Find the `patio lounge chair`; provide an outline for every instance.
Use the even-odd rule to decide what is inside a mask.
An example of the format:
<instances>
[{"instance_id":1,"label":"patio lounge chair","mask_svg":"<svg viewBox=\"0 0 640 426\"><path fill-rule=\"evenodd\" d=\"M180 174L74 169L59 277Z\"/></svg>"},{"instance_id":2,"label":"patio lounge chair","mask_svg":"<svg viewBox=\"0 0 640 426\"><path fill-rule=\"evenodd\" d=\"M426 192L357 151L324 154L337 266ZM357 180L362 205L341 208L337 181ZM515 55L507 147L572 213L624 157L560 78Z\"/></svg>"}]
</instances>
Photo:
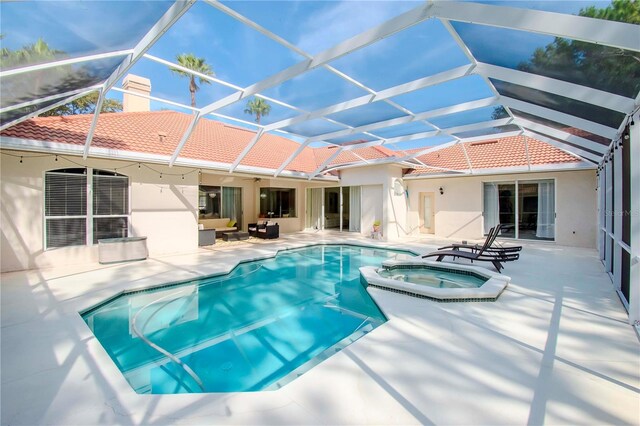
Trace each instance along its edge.
<instances>
[{"instance_id":1,"label":"patio lounge chair","mask_svg":"<svg viewBox=\"0 0 640 426\"><path fill-rule=\"evenodd\" d=\"M496 252L503 253L516 253L522 250L522 246L502 246L497 244L496 239L499 234L502 226L499 224L489 230L485 243L488 242L488 245L485 251L492 253ZM476 252L481 249L482 246L478 244L465 244L455 243L448 246L438 248L438 250L469 250L472 252Z\"/></svg>"},{"instance_id":2,"label":"patio lounge chair","mask_svg":"<svg viewBox=\"0 0 640 426\"><path fill-rule=\"evenodd\" d=\"M513 252L492 251L488 250L492 235L489 235L483 245L475 251L468 251L457 249L436 251L422 256L421 258L436 257L436 261L441 261L446 257L453 257L454 261L457 257L468 259L472 261L480 261L491 262L499 273L504 268L502 263L519 259L519 253ZM494 228L493 233L496 232Z\"/></svg>"}]
</instances>

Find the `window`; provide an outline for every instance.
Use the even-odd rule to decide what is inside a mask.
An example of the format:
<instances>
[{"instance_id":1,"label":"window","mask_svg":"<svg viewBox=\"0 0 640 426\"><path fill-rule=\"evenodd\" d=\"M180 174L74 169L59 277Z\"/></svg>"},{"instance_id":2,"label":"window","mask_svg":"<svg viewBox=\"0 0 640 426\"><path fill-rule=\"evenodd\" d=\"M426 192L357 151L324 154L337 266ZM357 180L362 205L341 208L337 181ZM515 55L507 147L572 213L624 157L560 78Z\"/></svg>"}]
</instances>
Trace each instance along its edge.
<instances>
[{"instance_id":1,"label":"window","mask_svg":"<svg viewBox=\"0 0 640 426\"><path fill-rule=\"evenodd\" d=\"M296 217L295 204L295 189L289 188L260 188L260 217L267 218L279 218Z\"/></svg>"},{"instance_id":2,"label":"window","mask_svg":"<svg viewBox=\"0 0 640 426\"><path fill-rule=\"evenodd\" d=\"M55 170L45 173L45 248L50 248L92 244L98 243L98 239L122 237L128 236L129 215L128 188L128 177L107 171L79 168Z\"/></svg>"},{"instance_id":3,"label":"window","mask_svg":"<svg viewBox=\"0 0 640 426\"><path fill-rule=\"evenodd\" d=\"M199 188L199 218L221 218L221 187L217 186L207 186L201 185Z\"/></svg>"}]
</instances>

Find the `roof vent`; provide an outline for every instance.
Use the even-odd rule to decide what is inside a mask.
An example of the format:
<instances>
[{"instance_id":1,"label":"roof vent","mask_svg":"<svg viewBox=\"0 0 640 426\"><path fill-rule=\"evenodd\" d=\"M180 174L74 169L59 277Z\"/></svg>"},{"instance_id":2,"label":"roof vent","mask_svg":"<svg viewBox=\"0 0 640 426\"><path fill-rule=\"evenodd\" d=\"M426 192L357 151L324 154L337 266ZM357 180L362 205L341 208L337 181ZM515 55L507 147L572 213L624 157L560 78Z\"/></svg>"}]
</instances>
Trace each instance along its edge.
<instances>
[{"instance_id":1,"label":"roof vent","mask_svg":"<svg viewBox=\"0 0 640 426\"><path fill-rule=\"evenodd\" d=\"M167 138L167 133L165 132L158 132L159 139L161 143L165 141L166 136Z\"/></svg>"},{"instance_id":2,"label":"roof vent","mask_svg":"<svg viewBox=\"0 0 640 426\"><path fill-rule=\"evenodd\" d=\"M498 143L498 140L489 140L491 141L486 141L474 142L469 145L471 146L477 146L494 144Z\"/></svg>"}]
</instances>

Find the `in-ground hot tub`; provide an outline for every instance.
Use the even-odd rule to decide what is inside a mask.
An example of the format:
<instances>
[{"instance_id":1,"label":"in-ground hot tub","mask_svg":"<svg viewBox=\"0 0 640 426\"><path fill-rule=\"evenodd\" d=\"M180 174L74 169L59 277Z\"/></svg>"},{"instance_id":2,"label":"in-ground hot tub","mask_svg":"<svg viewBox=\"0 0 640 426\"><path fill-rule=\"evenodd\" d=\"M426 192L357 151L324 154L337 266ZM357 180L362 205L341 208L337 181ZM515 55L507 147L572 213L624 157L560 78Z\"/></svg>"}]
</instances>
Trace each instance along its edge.
<instances>
[{"instance_id":1,"label":"in-ground hot tub","mask_svg":"<svg viewBox=\"0 0 640 426\"><path fill-rule=\"evenodd\" d=\"M409 295L442 302L463 301L495 301L504 290L510 281L510 277L495 273L483 268L469 265L447 264L430 260L417 259L415 260L391 260L382 262L382 267L375 267L369 266L360 268L361 281L366 285Z\"/></svg>"}]
</instances>

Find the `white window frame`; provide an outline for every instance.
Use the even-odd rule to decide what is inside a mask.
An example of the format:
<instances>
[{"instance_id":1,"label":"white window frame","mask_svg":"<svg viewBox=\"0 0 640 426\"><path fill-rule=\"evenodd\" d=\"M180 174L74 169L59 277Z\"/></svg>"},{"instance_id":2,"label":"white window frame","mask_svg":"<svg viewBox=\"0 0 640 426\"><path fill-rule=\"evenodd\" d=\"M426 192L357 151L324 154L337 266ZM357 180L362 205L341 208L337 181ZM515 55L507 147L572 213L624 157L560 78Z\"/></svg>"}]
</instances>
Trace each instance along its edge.
<instances>
[{"instance_id":1,"label":"white window frame","mask_svg":"<svg viewBox=\"0 0 640 426\"><path fill-rule=\"evenodd\" d=\"M69 247L81 247L79 246L47 247L47 220L54 219L62 219L85 218L85 242L84 246L91 246L98 245L93 243L93 219L104 218L113 218L120 217L127 218L127 235L131 235L131 180L129 176L123 175L117 175L128 180L127 191L127 214L123 215L93 215L93 173L96 168L86 167L86 196L86 215L56 216L46 216L46 178L47 174L69 174L62 172L57 172L61 169L45 170L42 176L43 188L42 192L43 218L42 225L43 233L43 246L45 251L60 249L65 249ZM83 167L74 167L81 169ZM99 170L107 170L105 169L96 169Z\"/></svg>"},{"instance_id":2,"label":"white window frame","mask_svg":"<svg viewBox=\"0 0 640 426\"><path fill-rule=\"evenodd\" d=\"M502 179L492 180L484 180L481 182L482 186L481 195L481 209L483 236L484 234L484 213L485 209L484 202L484 192L485 184L515 184L515 203L516 223L514 227L514 237L499 236L499 237L512 240L533 241L544 243L555 243L557 239L557 235L558 231L557 226L557 177L552 177L550 178L528 179L500 180ZM554 237L552 240L544 239L520 239L519 234L518 219L519 221L519 183L536 183L542 181L553 181L554 185L554 227L555 225Z\"/></svg>"}]
</instances>

